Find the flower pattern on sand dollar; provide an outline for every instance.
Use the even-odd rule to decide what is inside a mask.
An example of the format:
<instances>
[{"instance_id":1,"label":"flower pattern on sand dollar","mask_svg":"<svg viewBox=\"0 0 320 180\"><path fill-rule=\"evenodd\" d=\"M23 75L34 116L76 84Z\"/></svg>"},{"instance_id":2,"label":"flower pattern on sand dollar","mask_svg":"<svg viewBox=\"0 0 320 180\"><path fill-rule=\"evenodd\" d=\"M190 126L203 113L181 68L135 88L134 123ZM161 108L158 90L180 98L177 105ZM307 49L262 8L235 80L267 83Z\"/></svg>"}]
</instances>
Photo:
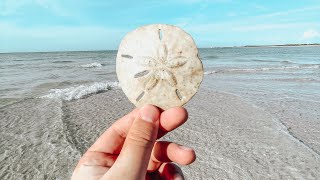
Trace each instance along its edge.
<instances>
[{"instance_id":1,"label":"flower pattern on sand dollar","mask_svg":"<svg viewBox=\"0 0 320 180\"><path fill-rule=\"evenodd\" d=\"M133 77L137 78L146 77L145 90L149 91L153 89L161 80L165 81L174 88L177 84L177 80L172 71L174 68L178 68L183 66L187 63L186 57L180 55L176 55L168 52L166 45L163 43L161 43L155 56L156 57L145 56L141 56L137 57L137 63L142 66L146 68L147 69L138 73Z\"/></svg>"}]
</instances>

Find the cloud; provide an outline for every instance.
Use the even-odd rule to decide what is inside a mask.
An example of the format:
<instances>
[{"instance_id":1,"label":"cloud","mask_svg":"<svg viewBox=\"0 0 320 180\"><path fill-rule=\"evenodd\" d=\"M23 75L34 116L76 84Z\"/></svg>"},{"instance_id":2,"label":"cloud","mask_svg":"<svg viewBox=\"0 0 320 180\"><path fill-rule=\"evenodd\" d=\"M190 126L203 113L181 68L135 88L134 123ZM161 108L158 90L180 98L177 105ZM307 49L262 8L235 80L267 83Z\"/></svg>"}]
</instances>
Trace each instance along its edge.
<instances>
[{"instance_id":1,"label":"cloud","mask_svg":"<svg viewBox=\"0 0 320 180\"><path fill-rule=\"evenodd\" d=\"M232 30L242 32L259 31L273 30L284 29L288 29L288 30L293 28L297 28L306 26L313 25L313 23L277 23L263 23L259 24L249 25L244 25L234 26L232 29Z\"/></svg>"},{"instance_id":2,"label":"cloud","mask_svg":"<svg viewBox=\"0 0 320 180\"><path fill-rule=\"evenodd\" d=\"M218 32L254 32L261 31L282 30L286 30L290 31L290 29L297 29L302 27L311 26L317 26L317 22L292 23L256 23L237 21L239 22L233 21L224 21L226 22L214 23L191 24L188 28L194 32L203 33L209 33L213 31Z\"/></svg>"},{"instance_id":3,"label":"cloud","mask_svg":"<svg viewBox=\"0 0 320 180\"><path fill-rule=\"evenodd\" d=\"M35 7L39 7L44 9L48 9L48 10L56 15L61 16L69 16L69 15L60 4L59 1L47 0L1 0L2 2L0 5L0 16L6 16L13 15L20 11L21 9L22 11L24 7L30 5Z\"/></svg>"},{"instance_id":4,"label":"cloud","mask_svg":"<svg viewBox=\"0 0 320 180\"><path fill-rule=\"evenodd\" d=\"M320 32L313 29L312 29L305 31L302 36L302 39L306 39L304 40L309 39L320 38Z\"/></svg>"},{"instance_id":5,"label":"cloud","mask_svg":"<svg viewBox=\"0 0 320 180\"><path fill-rule=\"evenodd\" d=\"M127 32L122 29L113 28L102 26L61 26L39 27L28 27L20 26L7 22L0 21L0 43L0 52L25 51L41 51L64 50L86 50L109 49L113 49L117 46L120 41L122 36Z\"/></svg>"},{"instance_id":6,"label":"cloud","mask_svg":"<svg viewBox=\"0 0 320 180\"><path fill-rule=\"evenodd\" d=\"M99 36L109 35L118 31L118 29L105 27L101 26L61 26L39 27L26 27L18 26L14 24L6 22L0 22L0 34L4 35L8 37L27 37L39 39L43 38L52 39L58 38L62 39L75 38L81 37L82 38L89 37L87 38Z\"/></svg>"},{"instance_id":7,"label":"cloud","mask_svg":"<svg viewBox=\"0 0 320 180\"><path fill-rule=\"evenodd\" d=\"M265 14L259 15L254 17L257 18L266 18L270 17L287 16L293 14L306 12L307 11L311 11L320 10L320 6L314 6L310 7L304 7L296 9L293 9L285 11L281 11Z\"/></svg>"},{"instance_id":8,"label":"cloud","mask_svg":"<svg viewBox=\"0 0 320 180\"><path fill-rule=\"evenodd\" d=\"M29 0L3 0L1 4L0 5L0 15L3 16L11 15L16 13L16 11L30 2Z\"/></svg>"},{"instance_id":9,"label":"cloud","mask_svg":"<svg viewBox=\"0 0 320 180\"><path fill-rule=\"evenodd\" d=\"M48 0L35 0L35 3L41 7L45 9L47 9L53 13L59 16L64 16L62 17L70 16L68 12L65 10L64 9L57 0L56 1Z\"/></svg>"}]
</instances>

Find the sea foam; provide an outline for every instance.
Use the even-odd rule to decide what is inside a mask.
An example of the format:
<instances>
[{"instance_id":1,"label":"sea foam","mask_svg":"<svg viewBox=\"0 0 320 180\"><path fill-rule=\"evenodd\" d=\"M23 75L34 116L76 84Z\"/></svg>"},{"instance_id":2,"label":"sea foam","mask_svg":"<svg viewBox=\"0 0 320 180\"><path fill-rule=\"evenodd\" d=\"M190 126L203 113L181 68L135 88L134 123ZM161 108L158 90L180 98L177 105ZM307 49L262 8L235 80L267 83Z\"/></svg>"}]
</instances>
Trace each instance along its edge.
<instances>
[{"instance_id":1,"label":"sea foam","mask_svg":"<svg viewBox=\"0 0 320 180\"><path fill-rule=\"evenodd\" d=\"M52 89L48 92L50 93L41 97L42 98L51 98L56 99L56 98L68 101L79 99L86 97L90 95L95 94L113 89L113 88L117 88L119 87L119 83L117 82L94 82L96 83L86 85L82 85L74 87L72 87L61 89Z\"/></svg>"},{"instance_id":2,"label":"sea foam","mask_svg":"<svg viewBox=\"0 0 320 180\"><path fill-rule=\"evenodd\" d=\"M303 65L298 65L288 66L270 67L252 68L238 68L228 69L224 69L213 71L205 71L204 74L207 75L217 73L237 72L255 72L264 71L281 70L292 70L309 69L320 69L320 64L305 64Z\"/></svg>"},{"instance_id":3,"label":"sea foam","mask_svg":"<svg viewBox=\"0 0 320 180\"><path fill-rule=\"evenodd\" d=\"M320 65L316 64L307 64L303 65L298 65L288 66L272 67L255 68L241 69L230 69L226 71L244 71L248 72L253 71L262 71L279 70L291 70L308 69L319 69L320 67Z\"/></svg>"},{"instance_id":4,"label":"sea foam","mask_svg":"<svg viewBox=\"0 0 320 180\"><path fill-rule=\"evenodd\" d=\"M217 71L206 71L205 70L204 75L207 75L217 73Z\"/></svg>"},{"instance_id":5,"label":"sea foam","mask_svg":"<svg viewBox=\"0 0 320 180\"><path fill-rule=\"evenodd\" d=\"M83 64L85 65L80 65L80 67L89 68L100 67L104 66L100 63L94 62L95 63Z\"/></svg>"}]
</instances>

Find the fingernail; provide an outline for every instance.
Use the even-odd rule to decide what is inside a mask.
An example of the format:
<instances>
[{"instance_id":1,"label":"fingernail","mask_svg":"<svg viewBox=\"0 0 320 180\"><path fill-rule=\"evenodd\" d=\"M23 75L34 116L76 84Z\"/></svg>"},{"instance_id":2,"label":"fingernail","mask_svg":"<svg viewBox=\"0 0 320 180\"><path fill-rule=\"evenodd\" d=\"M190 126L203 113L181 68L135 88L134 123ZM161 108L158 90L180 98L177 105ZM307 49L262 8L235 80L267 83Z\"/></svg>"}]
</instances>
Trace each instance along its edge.
<instances>
[{"instance_id":1,"label":"fingernail","mask_svg":"<svg viewBox=\"0 0 320 180\"><path fill-rule=\"evenodd\" d=\"M183 150L193 151L194 149L193 148L180 145L179 144L179 148Z\"/></svg>"},{"instance_id":2,"label":"fingernail","mask_svg":"<svg viewBox=\"0 0 320 180\"><path fill-rule=\"evenodd\" d=\"M159 111L155 106L149 105L147 105L143 107L140 110L140 118L141 116L142 120L144 120L148 122L156 122L159 118Z\"/></svg>"},{"instance_id":3,"label":"fingernail","mask_svg":"<svg viewBox=\"0 0 320 180\"><path fill-rule=\"evenodd\" d=\"M184 180L184 179L180 174L176 174L173 176L173 180Z\"/></svg>"}]
</instances>

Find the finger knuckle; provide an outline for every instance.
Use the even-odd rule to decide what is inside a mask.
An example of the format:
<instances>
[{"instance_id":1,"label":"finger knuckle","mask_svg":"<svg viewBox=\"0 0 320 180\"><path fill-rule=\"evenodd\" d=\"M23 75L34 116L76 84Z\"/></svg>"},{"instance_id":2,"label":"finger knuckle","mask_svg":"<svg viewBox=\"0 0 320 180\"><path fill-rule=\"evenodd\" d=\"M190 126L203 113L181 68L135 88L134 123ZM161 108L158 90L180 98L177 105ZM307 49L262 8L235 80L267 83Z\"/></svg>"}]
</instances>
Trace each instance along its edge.
<instances>
[{"instance_id":1,"label":"finger knuckle","mask_svg":"<svg viewBox=\"0 0 320 180\"><path fill-rule=\"evenodd\" d=\"M154 141L150 132L139 130L132 130L128 136L127 138L129 143L133 144L137 146L146 147L144 148L150 147L154 145Z\"/></svg>"}]
</instances>

